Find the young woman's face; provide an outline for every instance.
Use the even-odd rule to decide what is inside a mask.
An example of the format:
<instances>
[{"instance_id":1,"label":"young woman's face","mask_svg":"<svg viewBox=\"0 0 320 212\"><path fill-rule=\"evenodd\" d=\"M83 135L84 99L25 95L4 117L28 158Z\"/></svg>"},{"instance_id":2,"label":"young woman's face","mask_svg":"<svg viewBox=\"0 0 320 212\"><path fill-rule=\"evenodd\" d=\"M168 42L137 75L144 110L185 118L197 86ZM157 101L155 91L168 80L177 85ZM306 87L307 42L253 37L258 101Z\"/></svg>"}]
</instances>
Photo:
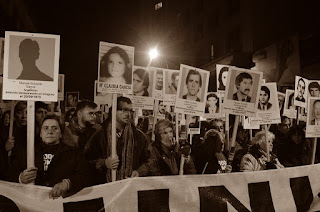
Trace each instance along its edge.
<instances>
[{"instance_id":1,"label":"young woman's face","mask_svg":"<svg viewBox=\"0 0 320 212\"><path fill-rule=\"evenodd\" d=\"M222 73L222 82L225 87L227 82L228 71L227 73L226 71Z\"/></svg>"},{"instance_id":2,"label":"young woman's face","mask_svg":"<svg viewBox=\"0 0 320 212\"><path fill-rule=\"evenodd\" d=\"M120 77L124 74L126 69L126 65L124 59L120 57L121 56L117 53L111 53L108 60L108 70L109 74L113 77Z\"/></svg>"},{"instance_id":3,"label":"young woman's face","mask_svg":"<svg viewBox=\"0 0 320 212\"><path fill-rule=\"evenodd\" d=\"M143 85L143 81L137 74L133 74L133 92L136 93L140 92L145 89L145 86Z\"/></svg>"}]
</instances>

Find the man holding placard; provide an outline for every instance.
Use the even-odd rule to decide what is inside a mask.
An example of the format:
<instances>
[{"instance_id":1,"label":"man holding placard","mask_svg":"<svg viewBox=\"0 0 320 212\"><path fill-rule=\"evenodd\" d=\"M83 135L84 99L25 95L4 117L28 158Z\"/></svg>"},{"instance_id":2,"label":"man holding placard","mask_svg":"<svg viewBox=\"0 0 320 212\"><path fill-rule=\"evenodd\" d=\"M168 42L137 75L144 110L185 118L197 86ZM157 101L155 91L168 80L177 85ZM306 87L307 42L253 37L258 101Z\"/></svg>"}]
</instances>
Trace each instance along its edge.
<instances>
[{"instance_id":1,"label":"man holding placard","mask_svg":"<svg viewBox=\"0 0 320 212\"><path fill-rule=\"evenodd\" d=\"M130 177L138 177L139 173L136 171L141 165L147 161L149 153L147 149L149 144L147 137L139 130L134 127L132 123L132 103L130 99L126 97L118 97L117 101L116 122L116 127L117 135L116 141L117 157L111 157L111 149L112 139L111 132L112 126L111 121L111 117L105 121L101 129L96 132L89 140L84 150L86 157L90 162L92 164L95 171L95 184L98 184L111 182L111 170L116 170L117 174L117 180L121 180Z\"/></svg>"}]
</instances>

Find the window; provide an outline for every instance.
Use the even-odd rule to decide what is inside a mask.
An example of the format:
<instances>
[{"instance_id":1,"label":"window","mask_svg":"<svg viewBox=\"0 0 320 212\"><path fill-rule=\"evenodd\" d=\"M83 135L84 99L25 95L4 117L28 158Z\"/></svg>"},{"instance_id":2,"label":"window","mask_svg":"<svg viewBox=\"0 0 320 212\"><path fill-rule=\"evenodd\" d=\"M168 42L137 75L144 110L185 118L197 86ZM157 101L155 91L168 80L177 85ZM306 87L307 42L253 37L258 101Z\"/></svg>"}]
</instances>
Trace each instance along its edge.
<instances>
[{"instance_id":1,"label":"window","mask_svg":"<svg viewBox=\"0 0 320 212\"><path fill-rule=\"evenodd\" d=\"M160 2L155 5L155 10L160 10L158 9L162 8L162 2Z\"/></svg>"}]
</instances>

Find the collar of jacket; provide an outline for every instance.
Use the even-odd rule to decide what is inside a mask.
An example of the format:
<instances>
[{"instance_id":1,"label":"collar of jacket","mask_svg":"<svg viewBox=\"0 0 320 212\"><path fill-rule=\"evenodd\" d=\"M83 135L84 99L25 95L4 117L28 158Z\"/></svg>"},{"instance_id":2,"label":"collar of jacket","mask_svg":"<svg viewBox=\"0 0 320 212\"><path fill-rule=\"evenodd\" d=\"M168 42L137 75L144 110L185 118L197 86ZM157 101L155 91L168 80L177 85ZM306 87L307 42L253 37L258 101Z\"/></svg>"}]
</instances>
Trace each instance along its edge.
<instances>
[{"instance_id":1,"label":"collar of jacket","mask_svg":"<svg viewBox=\"0 0 320 212\"><path fill-rule=\"evenodd\" d=\"M82 128L78 123L76 118L72 118L69 124L69 126L71 130L74 134L79 135L84 133L86 128Z\"/></svg>"}]
</instances>

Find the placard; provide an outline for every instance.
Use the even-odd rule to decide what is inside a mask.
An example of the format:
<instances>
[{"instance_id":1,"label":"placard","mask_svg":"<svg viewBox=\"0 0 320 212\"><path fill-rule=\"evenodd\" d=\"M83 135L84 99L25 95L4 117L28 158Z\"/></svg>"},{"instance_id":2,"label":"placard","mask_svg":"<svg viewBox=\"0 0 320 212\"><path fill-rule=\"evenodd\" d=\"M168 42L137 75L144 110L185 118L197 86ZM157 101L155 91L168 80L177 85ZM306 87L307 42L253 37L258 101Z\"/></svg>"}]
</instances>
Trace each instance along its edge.
<instances>
[{"instance_id":1,"label":"placard","mask_svg":"<svg viewBox=\"0 0 320 212\"><path fill-rule=\"evenodd\" d=\"M256 106L259 100L258 96L260 92L261 83L263 72L251 71L246 69L242 69L230 66L229 68L227 82L226 93L225 91L224 101L222 105L222 112L237 115L247 116L252 117L256 115L257 110Z\"/></svg>"},{"instance_id":2,"label":"placard","mask_svg":"<svg viewBox=\"0 0 320 212\"><path fill-rule=\"evenodd\" d=\"M98 82L99 81L95 80L94 91L94 103L99 104L105 104L112 105L112 94L110 93L100 92L99 93L97 88L98 84Z\"/></svg>"},{"instance_id":3,"label":"placard","mask_svg":"<svg viewBox=\"0 0 320 212\"><path fill-rule=\"evenodd\" d=\"M227 81L229 66L227 65L222 65L216 64L216 70L217 82L216 86L217 84L217 91L225 91Z\"/></svg>"},{"instance_id":4,"label":"placard","mask_svg":"<svg viewBox=\"0 0 320 212\"><path fill-rule=\"evenodd\" d=\"M181 113L200 116L203 116L206 102L205 99L207 95L209 76L210 73L208 71L189 66L181 64L180 67L178 87L176 100L175 107L175 113Z\"/></svg>"},{"instance_id":5,"label":"placard","mask_svg":"<svg viewBox=\"0 0 320 212\"><path fill-rule=\"evenodd\" d=\"M257 105L257 115L256 117L252 117L251 122L253 124L257 124L261 125L266 124L274 124L281 123L278 98L277 89L276 83L263 83L260 89L259 100L259 101Z\"/></svg>"},{"instance_id":6,"label":"placard","mask_svg":"<svg viewBox=\"0 0 320 212\"><path fill-rule=\"evenodd\" d=\"M222 98L219 97L217 92L208 92L207 95L206 99L206 103L205 112L203 117L208 118L220 118L222 117L221 108L222 102Z\"/></svg>"},{"instance_id":7,"label":"placard","mask_svg":"<svg viewBox=\"0 0 320 212\"><path fill-rule=\"evenodd\" d=\"M310 97L308 100L308 109L307 120L306 133L306 137L314 137L312 138L320 137L320 97Z\"/></svg>"},{"instance_id":8,"label":"placard","mask_svg":"<svg viewBox=\"0 0 320 212\"><path fill-rule=\"evenodd\" d=\"M155 67L148 67L148 70L154 73L153 86L153 95L154 99L159 100L163 100L163 96L164 78L164 69Z\"/></svg>"},{"instance_id":9,"label":"placard","mask_svg":"<svg viewBox=\"0 0 320 212\"><path fill-rule=\"evenodd\" d=\"M45 101L58 101L58 82L60 35L54 35L5 31L5 41L3 87L3 99L12 100L22 100Z\"/></svg>"},{"instance_id":10,"label":"placard","mask_svg":"<svg viewBox=\"0 0 320 212\"><path fill-rule=\"evenodd\" d=\"M100 41L99 49L98 74L98 92L116 93L127 94L132 94L132 68L134 61L134 47L117 44L109 43Z\"/></svg>"},{"instance_id":11,"label":"placard","mask_svg":"<svg viewBox=\"0 0 320 212\"><path fill-rule=\"evenodd\" d=\"M164 98L163 96L164 104L167 105L173 105L175 104L177 91L179 79L179 70L171 70L165 69L164 72Z\"/></svg>"},{"instance_id":12,"label":"placard","mask_svg":"<svg viewBox=\"0 0 320 212\"><path fill-rule=\"evenodd\" d=\"M294 105L297 106L301 107L306 108L307 104L307 96L308 96L306 91L305 90L308 84L308 80L299 76L296 76L295 80L295 84L294 101Z\"/></svg>"},{"instance_id":13,"label":"placard","mask_svg":"<svg viewBox=\"0 0 320 212\"><path fill-rule=\"evenodd\" d=\"M285 116L289 118L296 119L297 113L296 107L295 107L293 102L294 96L294 90L290 89L286 89L286 94L284 106L283 116Z\"/></svg>"}]
</instances>

